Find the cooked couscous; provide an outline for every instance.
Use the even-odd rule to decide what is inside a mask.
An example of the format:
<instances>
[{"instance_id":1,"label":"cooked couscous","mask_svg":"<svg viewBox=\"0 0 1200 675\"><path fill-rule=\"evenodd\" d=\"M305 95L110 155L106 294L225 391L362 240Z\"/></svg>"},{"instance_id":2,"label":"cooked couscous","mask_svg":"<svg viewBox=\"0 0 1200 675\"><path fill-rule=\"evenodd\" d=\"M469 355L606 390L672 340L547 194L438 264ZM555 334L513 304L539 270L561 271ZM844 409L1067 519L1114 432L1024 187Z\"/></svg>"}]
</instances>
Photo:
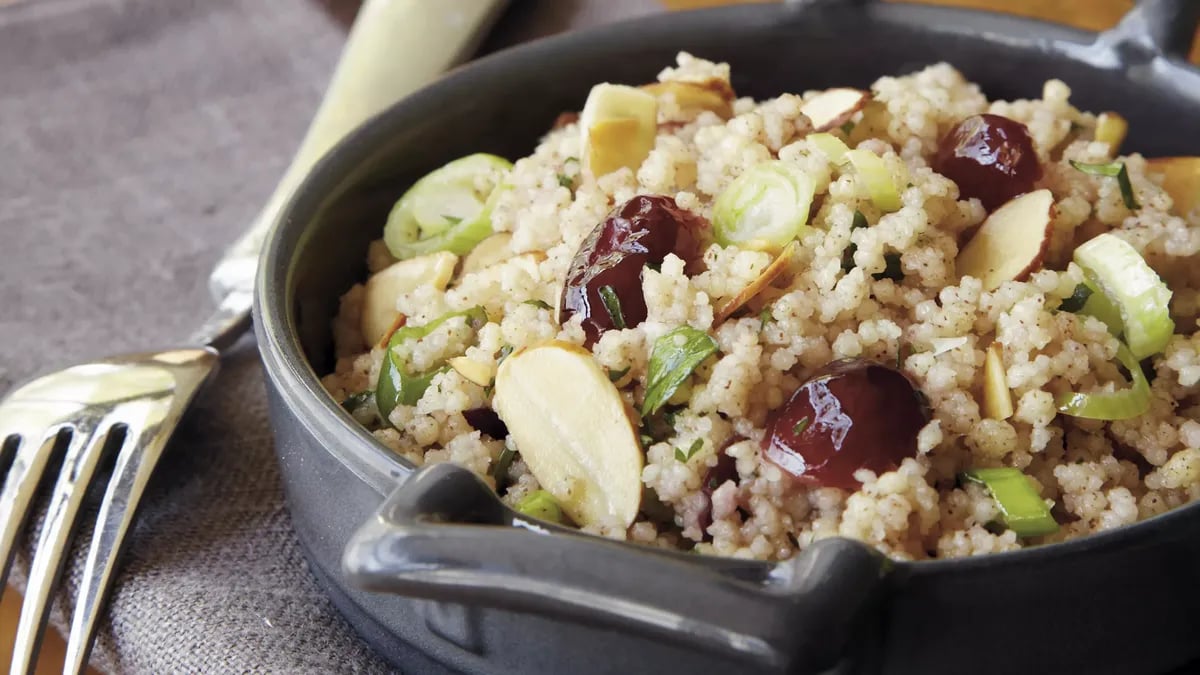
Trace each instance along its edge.
<instances>
[{"instance_id":1,"label":"cooked couscous","mask_svg":"<svg viewBox=\"0 0 1200 675\"><path fill-rule=\"evenodd\" d=\"M347 291L334 327L338 361L324 386L389 448L414 464L451 461L467 467L495 486L504 501L533 517L557 520L609 537L721 555L774 560L790 557L815 539L847 535L902 560L965 556L1065 540L1146 519L1200 497L1200 208L1162 188L1165 165L1120 151L1124 120L1074 109L1067 84L1051 79L1038 100L992 101L948 64L937 64L905 77L882 77L867 91L839 89L758 100L734 97L729 67L682 54L651 86L598 85L580 116L564 115L529 156L513 162L478 154L451 164L417 183L393 210L382 239L367 252L370 280Z\"/></svg>"}]
</instances>

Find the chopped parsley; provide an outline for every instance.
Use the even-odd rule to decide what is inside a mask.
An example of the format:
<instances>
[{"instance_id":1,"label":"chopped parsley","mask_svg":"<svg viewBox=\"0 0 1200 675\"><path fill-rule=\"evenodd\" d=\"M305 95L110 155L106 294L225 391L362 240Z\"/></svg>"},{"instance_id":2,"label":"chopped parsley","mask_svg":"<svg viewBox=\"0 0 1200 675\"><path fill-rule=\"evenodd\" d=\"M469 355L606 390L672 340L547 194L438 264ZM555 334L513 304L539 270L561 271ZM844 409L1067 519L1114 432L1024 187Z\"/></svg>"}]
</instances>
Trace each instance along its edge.
<instances>
[{"instance_id":1,"label":"chopped parsley","mask_svg":"<svg viewBox=\"0 0 1200 675\"><path fill-rule=\"evenodd\" d=\"M682 449L678 447L675 448L675 459L684 464L688 461L698 452L702 449L704 444L702 439L695 439L686 452Z\"/></svg>"},{"instance_id":2,"label":"chopped parsley","mask_svg":"<svg viewBox=\"0 0 1200 675\"><path fill-rule=\"evenodd\" d=\"M620 301L612 286L606 285L600 287L598 292L607 311L616 329L624 329L627 327L622 313Z\"/></svg>"}]
</instances>

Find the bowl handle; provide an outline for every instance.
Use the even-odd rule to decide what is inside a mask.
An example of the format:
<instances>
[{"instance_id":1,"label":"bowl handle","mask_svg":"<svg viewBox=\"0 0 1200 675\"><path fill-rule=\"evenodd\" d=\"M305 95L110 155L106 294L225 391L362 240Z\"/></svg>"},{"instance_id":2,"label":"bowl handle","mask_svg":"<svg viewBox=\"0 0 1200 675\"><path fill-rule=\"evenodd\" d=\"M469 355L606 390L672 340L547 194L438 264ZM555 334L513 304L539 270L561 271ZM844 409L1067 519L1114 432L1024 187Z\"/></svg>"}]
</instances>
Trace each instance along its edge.
<instances>
[{"instance_id":1,"label":"bowl handle","mask_svg":"<svg viewBox=\"0 0 1200 675\"><path fill-rule=\"evenodd\" d=\"M1117 25L1099 36L1095 45L1103 49L1121 54L1129 47L1139 48L1154 54L1186 62L1197 27L1200 23L1200 0L1140 0L1136 6L1127 13Z\"/></svg>"},{"instance_id":2,"label":"bowl handle","mask_svg":"<svg viewBox=\"0 0 1200 675\"><path fill-rule=\"evenodd\" d=\"M830 667L846 655L846 647L869 626L879 607L890 562L862 543L836 538L818 541L791 560L773 565L755 562L700 556L626 544L529 519L507 508L483 481L468 470L449 463L424 467L399 486L348 542L342 561L344 575L358 588L449 602L497 607L623 630L741 659L767 668L786 668L791 672L816 672ZM856 642L856 654L866 646Z\"/></svg>"}]
</instances>

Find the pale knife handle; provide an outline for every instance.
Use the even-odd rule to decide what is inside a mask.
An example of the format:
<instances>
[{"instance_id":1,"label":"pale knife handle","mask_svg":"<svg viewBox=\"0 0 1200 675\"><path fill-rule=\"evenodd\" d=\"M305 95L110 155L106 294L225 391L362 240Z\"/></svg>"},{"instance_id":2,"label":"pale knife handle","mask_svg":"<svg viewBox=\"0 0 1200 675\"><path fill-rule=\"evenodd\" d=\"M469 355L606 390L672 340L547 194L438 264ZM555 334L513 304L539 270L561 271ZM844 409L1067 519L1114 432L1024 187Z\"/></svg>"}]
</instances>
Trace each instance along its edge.
<instances>
[{"instance_id":1,"label":"pale knife handle","mask_svg":"<svg viewBox=\"0 0 1200 675\"><path fill-rule=\"evenodd\" d=\"M257 260L267 233L283 206L315 163L337 142L367 119L437 77L442 72L470 57L505 5L504 0L364 0L322 102L290 166L253 224L227 251L210 276L210 292L228 315L230 309L237 311L252 293Z\"/></svg>"}]
</instances>

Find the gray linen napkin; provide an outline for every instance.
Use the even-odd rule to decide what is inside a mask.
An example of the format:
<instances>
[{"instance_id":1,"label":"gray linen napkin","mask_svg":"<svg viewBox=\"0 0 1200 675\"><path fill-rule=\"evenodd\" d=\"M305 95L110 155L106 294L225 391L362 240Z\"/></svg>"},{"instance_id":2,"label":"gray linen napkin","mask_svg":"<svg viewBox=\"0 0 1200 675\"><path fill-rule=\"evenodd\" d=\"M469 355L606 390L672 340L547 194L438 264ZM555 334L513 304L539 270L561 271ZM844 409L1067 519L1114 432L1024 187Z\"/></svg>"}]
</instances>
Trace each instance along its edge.
<instances>
[{"instance_id":1,"label":"gray linen napkin","mask_svg":"<svg viewBox=\"0 0 1200 675\"><path fill-rule=\"evenodd\" d=\"M0 0L0 396L36 374L108 354L177 345L210 309L205 277L223 249L250 222L284 168L319 100L357 4L343 0L23 0ZM225 358L219 377L185 420L149 492L92 659L106 672L380 672L387 669L338 617L309 574L286 512L267 423L261 372L252 340L246 339ZM651 11L654 0L514 1L485 51L563 29ZM74 588L83 553L76 551L67 573L67 592ZM63 627L69 605L60 598L52 621ZM92 526L86 514L79 541L87 541ZM18 564L13 582L23 588L23 564Z\"/></svg>"}]
</instances>

